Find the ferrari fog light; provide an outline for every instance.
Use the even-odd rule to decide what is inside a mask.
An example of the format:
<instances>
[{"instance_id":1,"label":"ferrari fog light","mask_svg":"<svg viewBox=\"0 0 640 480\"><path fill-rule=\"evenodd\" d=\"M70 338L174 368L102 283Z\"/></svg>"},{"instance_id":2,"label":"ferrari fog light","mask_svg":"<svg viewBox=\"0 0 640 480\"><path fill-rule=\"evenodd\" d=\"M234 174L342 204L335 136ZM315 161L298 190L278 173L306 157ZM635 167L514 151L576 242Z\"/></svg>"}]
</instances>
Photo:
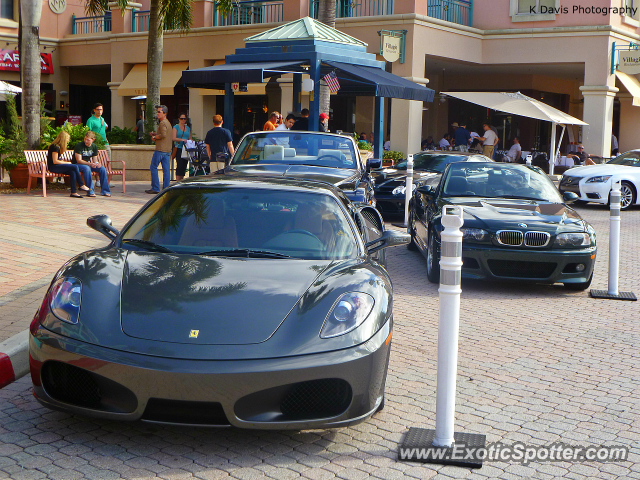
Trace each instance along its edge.
<instances>
[{"instance_id":1,"label":"ferrari fog light","mask_svg":"<svg viewBox=\"0 0 640 480\"><path fill-rule=\"evenodd\" d=\"M82 285L79 279L72 277L61 277L53 285L50 292L50 305L52 313L61 320L75 325L78 321L81 302L81 295Z\"/></svg>"},{"instance_id":2,"label":"ferrari fog light","mask_svg":"<svg viewBox=\"0 0 640 480\"><path fill-rule=\"evenodd\" d=\"M581 272L585 270L585 268L586 268L584 264L577 264L575 268L575 269L577 272Z\"/></svg>"},{"instance_id":3,"label":"ferrari fog light","mask_svg":"<svg viewBox=\"0 0 640 480\"><path fill-rule=\"evenodd\" d=\"M329 338L339 336L347 333L355 329L364 322L371 312L374 304L374 300L370 295L359 292L351 292L342 295L334 304L326 318L320 333L320 338Z\"/></svg>"},{"instance_id":4,"label":"ferrari fog light","mask_svg":"<svg viewBox=\"0 0 640 480\"><path fill-rule=\"evenodd\" d=\"M573 246L586 246L590 245L590 235L587 233L564 233L558 235L555 240L555 245L560 247Z\"/></svg>"}]
</instances>

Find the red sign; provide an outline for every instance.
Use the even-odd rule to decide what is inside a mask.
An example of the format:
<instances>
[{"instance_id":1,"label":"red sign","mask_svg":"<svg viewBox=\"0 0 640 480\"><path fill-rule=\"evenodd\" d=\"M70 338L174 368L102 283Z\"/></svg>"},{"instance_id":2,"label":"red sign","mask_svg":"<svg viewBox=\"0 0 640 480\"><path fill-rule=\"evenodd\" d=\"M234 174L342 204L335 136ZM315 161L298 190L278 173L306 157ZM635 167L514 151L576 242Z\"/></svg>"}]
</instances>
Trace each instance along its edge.
<instances>
[{"instance_id":1,"label":"red sign","mask_svg":"<svg viewBox=\"0 0 640 480\"><path fill-rule=\"evenodd\" d=\"M0 49L0 70L5 71L19 71L20 67L19 52L15 50L10 50ZM41 61L41 73L46 74L54 74L51 54L47 53L40 53Z\"/></svg>"},{"instance_id":2,"label":"red sign","mask_svg":"<svg viewBox=\"0 0 640 480\"><path fill-rule=\"evenodd\" d=\"M82 124L82 116L80 115L69 115L68 118L69 123L72 125L78 125Z\"/></svg>"}]
</instances>

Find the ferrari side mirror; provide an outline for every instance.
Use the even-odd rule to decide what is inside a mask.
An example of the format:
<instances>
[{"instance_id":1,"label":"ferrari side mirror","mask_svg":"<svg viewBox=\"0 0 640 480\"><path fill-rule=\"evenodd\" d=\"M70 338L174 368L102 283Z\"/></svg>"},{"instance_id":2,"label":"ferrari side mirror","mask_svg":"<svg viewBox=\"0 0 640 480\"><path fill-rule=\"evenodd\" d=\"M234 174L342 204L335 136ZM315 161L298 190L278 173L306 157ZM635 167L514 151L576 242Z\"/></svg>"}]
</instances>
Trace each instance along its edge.
<instances>
[{"instance_id":1,"label":"ferrari side mirror","mask_svg":"<svg viewBox=\"0 0 640 480\"><path fill-rule=\"evenodd\" d=\"M368 254L372 254L382 249L394 246L405 245L409 243L411 239L410 235L408 233L391 230L385 230L379 238L370 242L365 245Z\"/></svg>"},{"instance_id":2,"label":"ferrari side mirror","mask_svg":"<svg viewBox=\"0 0 640 480\"><path fill-rule=\"evenodd\" d=\"M98 215L87 218L87 225L93 229L101 233L107 237L112 240L119 234L119 231L112 226L112 222L109 216L105 215Z\"/></svg>"}]
</instances>

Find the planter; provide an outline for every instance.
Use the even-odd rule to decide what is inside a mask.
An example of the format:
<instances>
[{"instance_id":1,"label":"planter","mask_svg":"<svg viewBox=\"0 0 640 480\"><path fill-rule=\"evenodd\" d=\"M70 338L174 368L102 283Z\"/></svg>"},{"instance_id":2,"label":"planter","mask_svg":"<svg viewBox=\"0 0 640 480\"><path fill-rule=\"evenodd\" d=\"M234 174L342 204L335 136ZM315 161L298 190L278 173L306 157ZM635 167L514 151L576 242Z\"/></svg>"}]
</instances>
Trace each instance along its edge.
<instances>
[{"instance_id":1,"label":"planter","mask_svg":"<svg viewBox=\"0 0 640 480\"><path fill-rule=\"evenodd\" d=\"M367 159L372 158L373 158L373 152L368 150L359 150L362 160L366 162Z\"/></svg>"},{"instance_id":2,"label":"planter","mask_svg":"<svg viewBox=\"0 0 640 480\"><path fill-rule=\"evenodd\" d=\"M20 163L10 170L9 175L10 175L11 183L17 188L26 188L29 180L29 176L28 167L26 163ZM35 183L33 178L32 181L31 188L35 187Z\"/></svg>"}]
</instances>

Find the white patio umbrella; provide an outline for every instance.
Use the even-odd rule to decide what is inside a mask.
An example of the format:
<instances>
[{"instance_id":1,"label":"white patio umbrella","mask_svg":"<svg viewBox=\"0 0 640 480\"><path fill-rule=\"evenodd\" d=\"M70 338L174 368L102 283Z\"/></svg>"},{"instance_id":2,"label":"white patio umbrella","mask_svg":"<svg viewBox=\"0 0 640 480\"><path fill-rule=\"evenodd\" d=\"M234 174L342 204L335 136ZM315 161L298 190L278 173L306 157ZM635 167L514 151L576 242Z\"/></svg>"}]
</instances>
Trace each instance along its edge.
<instances>
[{"instance_id":1,"label":"white patio umbrella","mask_svg":"<svg viewBox=\"0 0 640 480\"><path fill-rule=\"evenodd\" d=\"M588 125L588 124L557 109L537 100L517 92L441 92L446 95L486 107L491 109L516 115L548 121L552 122L552 129L550 159L550 174L553 175L556 156L565 131L566 125ZM563 127L557 149L555 146L556 142L556 125L560 125Z\"/></svg>"},{"instance_id":2,"label":"white patio umbrella","mask_svg":"<svg viewBox=\"0 0 640 480\"><path fill-rule=\"evenodd\" d=\"M6 101L6 95L12 95L14 96L22 92L21 88L8 83L4 81L0 81L0 101Z\"/></svg>"}]
</instances>

